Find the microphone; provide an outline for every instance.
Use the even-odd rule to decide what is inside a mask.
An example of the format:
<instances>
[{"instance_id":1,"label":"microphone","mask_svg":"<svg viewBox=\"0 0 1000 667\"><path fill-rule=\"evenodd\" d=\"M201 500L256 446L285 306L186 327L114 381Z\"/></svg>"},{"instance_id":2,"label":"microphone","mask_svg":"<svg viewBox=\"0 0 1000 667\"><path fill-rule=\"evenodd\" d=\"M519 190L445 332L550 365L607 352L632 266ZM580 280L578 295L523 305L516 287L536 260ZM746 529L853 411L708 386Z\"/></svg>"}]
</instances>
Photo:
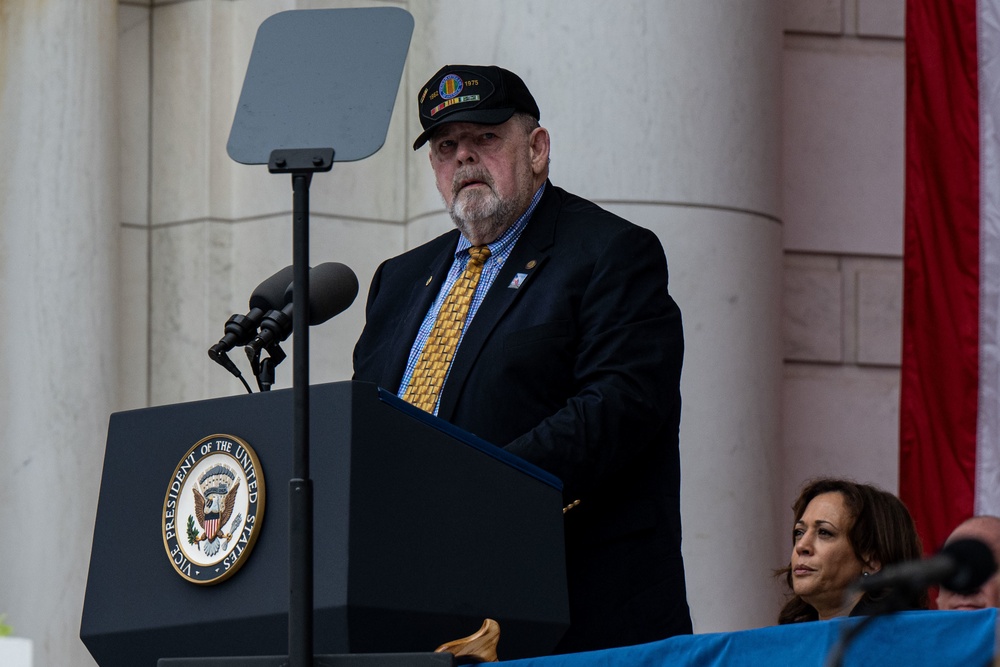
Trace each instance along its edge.
<instances>
[{"instance_id":1,"label":"microphone","mask_svg":"<svg viewBox=\"0 0 1000 667\"><path fill-rule=\"evenodd\" d=\"M208 356L238 377L242 375L225 353L239 345L245 345L253 339L266 313L284 303L284 296L293 278L293 266L287 266L260 283L250 296L249 303L249 312L245 315L233 314L225 325L225 336L208 350Z\"/></svg>"},{"instance_id":2,"label":"microphone","mask_svg":"<svg viewBox=\"0 0 1000 667\"><path fill-rule=\"evenodd\" d=\"M990 548L980 541L973 539L959 539L949 543L936 555L927 559L908 561L888 566L873 575L859 579L852 587L854 591L869 592L890 588L904 589L911 591L922 591L933 585L940 585L959 594L973 593L997 571L997 563Z\"/></svg>"},{"instance_id":3,"label":"microphone","mask_svg":"<svg viewBox=\"0 0 1000 667\"><path fill-rule=\"evenodd\" d=\"M321 324L343 311L352 304L358 293L359 285L357 278L353 271L343 263L327 262L311 268L309 272L309 326ZM274 343L285 340L292 332L293 294L293 285L288 285L283 298L285 304L280 310L275 308L267 312L260 323L260 332L246 345L245 352L252 361L262 349Z\"/></svg>"}]
</instances>

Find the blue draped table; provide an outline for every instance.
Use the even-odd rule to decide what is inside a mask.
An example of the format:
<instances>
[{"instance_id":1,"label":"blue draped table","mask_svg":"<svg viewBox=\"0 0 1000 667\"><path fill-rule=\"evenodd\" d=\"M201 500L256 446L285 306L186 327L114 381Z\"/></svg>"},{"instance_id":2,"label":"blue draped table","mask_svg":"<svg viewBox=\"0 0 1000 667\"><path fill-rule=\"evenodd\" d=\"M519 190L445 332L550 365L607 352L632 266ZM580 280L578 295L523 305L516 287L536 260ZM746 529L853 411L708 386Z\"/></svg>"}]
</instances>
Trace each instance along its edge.
<instances>
[{"instance_id":1,"label":"blue draped table","mask_svg":"<svg viewBox=\"0 0 1000 667\"><path fill-rule=\"evenodd\" d=\"M835 645L846 628L863 620L859 618L842 618L829 621L780 626L734 632L681 636L646 644L615 649L495 663L507 667L706 667L715 666L822 667L831 648ZM992 664L997 634L997 608L978 611L911 611L874 619L849 644L842 663L845 667L865 665L955 665L985 667ZM502 632L499 648L502 656Z\"/></svg>"}]
</instances>

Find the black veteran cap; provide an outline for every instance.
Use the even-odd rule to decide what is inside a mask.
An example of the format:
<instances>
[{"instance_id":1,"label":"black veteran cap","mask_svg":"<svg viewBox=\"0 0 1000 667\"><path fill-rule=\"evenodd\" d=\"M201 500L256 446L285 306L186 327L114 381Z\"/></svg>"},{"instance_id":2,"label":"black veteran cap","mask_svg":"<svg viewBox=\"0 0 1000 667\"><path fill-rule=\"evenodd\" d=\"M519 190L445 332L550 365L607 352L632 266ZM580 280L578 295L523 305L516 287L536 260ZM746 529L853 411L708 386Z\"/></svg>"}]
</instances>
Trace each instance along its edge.
<instances>
[{"instance_id":1,"label":"black veteran cap","mask_svg":"<svg viewBox=\"0 0 1000 667\"><path fill-rule=\"evenodd\" d=\"M422 88L418 96L418 105L421 124L424 130L414 142L413 149L417 150L426 142L435 128L448 122L468 122L486 124L500 124L506 122L517 112L524 112L539 120L540 114L536 103L523 81L516 74L497 66L447 65L438 71Z\"/></svg>"}]
</instances>

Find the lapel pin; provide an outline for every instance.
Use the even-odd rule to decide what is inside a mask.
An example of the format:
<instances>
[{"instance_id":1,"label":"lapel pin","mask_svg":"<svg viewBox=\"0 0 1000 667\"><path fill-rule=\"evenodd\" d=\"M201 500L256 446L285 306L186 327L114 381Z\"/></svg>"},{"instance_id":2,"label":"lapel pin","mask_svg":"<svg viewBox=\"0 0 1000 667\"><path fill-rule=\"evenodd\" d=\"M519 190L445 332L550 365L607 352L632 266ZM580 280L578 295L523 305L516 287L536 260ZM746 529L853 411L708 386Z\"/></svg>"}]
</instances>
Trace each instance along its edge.
<instances>
[{"instance_id":1,"label":"lapel pin","mask_svg":"<svg viewBox=\"0 0 1000 667\"><path fill-rule=\"evenodd\" d=\"M526 269L533 269L537 264L536 260L533 259L526 263Z\"/></svg>"},{"instance_id":2,"label":"lapel pin","mask_svg":"<svg viewBox=\"0 0 1000 667\"><path fill-rule=\"evenodd\" d=\"M428 277L427 282L426 280L425 286L429 286L431 283L433 278L433 274L432 276Z\"/></svg>"},{"instance_id":3,"label":"lapel pin","mask_svg":"<svg viewBox=\"0 0 1000 667\"><path fill-rule=\"evenodd\" d=\"M528 275L524 273L517 273L512 280L508 287L510 289L518 289L522 284Z\"/></svg>"}]
</instances>

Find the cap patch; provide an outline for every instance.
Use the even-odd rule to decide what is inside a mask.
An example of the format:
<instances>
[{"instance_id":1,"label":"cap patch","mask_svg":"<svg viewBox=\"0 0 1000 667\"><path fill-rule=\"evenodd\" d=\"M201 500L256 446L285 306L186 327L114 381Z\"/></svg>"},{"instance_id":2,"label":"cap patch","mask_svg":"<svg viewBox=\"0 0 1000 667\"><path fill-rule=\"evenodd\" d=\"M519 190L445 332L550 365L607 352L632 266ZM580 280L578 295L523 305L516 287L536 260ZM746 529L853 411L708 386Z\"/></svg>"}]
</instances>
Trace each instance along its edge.
<instances>
[{"instance_id":1,"label":"cap patch","mask_svg":"<svg viewBox=\"0 0 1000 667\"><path fill-rule=\"evenodd\" d=\"M419 103L421 116L426 119L438 119L456 111L477 107L488 100L496 92L493 83L483 76L467 71L456 71L444 75L435 81L428 82L426 96L422 95Z\"/></svg>"},{"instance_id":2,"label":"cap patch","mask_svg":"<svg viewBox=\"0 0 1000 667\"><path fill-rule=\"evenodd\" d=\"M455 74L449 74L442 79L439 85L439 93L442 99L449 100L457 96L463 90L464 86L463 79Z\"/></svg>"},{"instance_id":3,"label":"cap patch","mask_svg":"<svg viewBox=\"0 0 1000 667\"><path fill-rule=\"evenodd\" d=\"M450 106L467 102L477 102L481 99L479 95L471 95L450 99L435 107L430 110L429 114L432 118L438 113Z\"/></svg>"}]
</instances>

